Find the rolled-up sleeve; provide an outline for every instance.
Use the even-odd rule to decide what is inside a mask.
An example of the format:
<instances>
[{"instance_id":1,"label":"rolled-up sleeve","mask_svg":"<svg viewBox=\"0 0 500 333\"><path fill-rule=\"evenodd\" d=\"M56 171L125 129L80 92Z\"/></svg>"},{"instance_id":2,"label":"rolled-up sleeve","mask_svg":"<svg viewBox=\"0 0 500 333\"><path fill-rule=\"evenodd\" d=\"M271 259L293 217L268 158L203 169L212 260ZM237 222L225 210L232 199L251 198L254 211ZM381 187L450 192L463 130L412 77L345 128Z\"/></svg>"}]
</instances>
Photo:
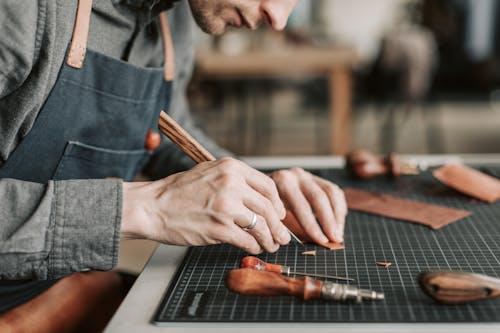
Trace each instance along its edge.
<instances>
[{"instance_id":1,"label":"rolled-up sleeve","mask_svg":"<svg viewBox=\"0 0 500 333\"><path fill-rule=\"evenodd\" d=\"M78 180L50 181L46 185L10 179L0 179L0 279L53 279L62 277L78 271L89 269L98 270L108 270L113 268L117 262L121 219L122 199L122 182L118 180Z\"/></svg>"}]
</instances>

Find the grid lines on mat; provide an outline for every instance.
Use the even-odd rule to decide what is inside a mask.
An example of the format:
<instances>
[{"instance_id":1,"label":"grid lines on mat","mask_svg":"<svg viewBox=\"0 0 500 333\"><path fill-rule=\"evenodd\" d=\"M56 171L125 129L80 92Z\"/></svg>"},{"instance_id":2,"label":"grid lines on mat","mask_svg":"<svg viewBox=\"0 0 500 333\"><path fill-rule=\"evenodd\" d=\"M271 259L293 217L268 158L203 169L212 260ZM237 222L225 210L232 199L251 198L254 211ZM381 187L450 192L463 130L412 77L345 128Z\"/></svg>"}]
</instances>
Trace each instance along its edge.
<instances>
[{"instance_id":1,"label":"grid lines on mat","mask_svg":"<svg viewBox=\"0 0 500 333\"><path fill-rule=\"evenodd\" d=\"M316 174L346 186L392 194L411 199L439 204L450 207L470 210L472 215L438 230L432 230L424 226L360 212L351 211L348 216L345 234L345 250L331 251L308 243L305 247L295 243L283 247L276 253L258 255L264 261L290 266L295 271L335 275L353 278L357 281L351 283L363 288L384 292L385 300L359 304L330 302L315 300L306 302L290 297L265 297L237 295L226 289L223 278L229 270L239 267L240 260L247 254L235 247L224 245L190 248L156 315L156 321L165 322L381 322L471 322L478 321L491 322L500 321L500 298L463 305L440 305L435 303L421 291L416 280L419 272L436 269L468 271L500 278L500 203L490 204L478 202L445 187L432 178L430 173L395 180L384 178L367 181L352 180L341 170L314 170ZM302 256L301 251L317 250L317 256ZM193 294L200 294L194 311L185 311L193 307ZM374 265L376 261L392 262L387 268Z\"/></svg>"}]
</instances>

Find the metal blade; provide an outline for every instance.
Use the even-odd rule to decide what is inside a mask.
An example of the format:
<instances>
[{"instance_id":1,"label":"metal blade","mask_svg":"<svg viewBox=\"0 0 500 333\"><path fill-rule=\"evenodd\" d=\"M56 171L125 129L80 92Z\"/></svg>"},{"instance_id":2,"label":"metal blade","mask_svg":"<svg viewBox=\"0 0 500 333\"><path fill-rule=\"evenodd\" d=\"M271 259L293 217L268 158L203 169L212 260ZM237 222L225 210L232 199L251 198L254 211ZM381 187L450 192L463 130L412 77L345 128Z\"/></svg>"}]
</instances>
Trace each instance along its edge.
<instances>
[{"instance_id":1,"label":"metal blade","mask_svg":"<svg viewBox=\"0 0 500 333\"><path fill-rule=\"evenodd\" d=\"M332 279L344 281L355 281L355 279L351 278L341 277L329 275L320 274L308 273L294 272L290 272L290 276L291 275L312 276L317 277Z\"/></svg>"},{"instance_id":2,"label":"metal blade","mask_svg":"<svg viewBox=\"0 0 500 333\"><path fill-rule=\"evenodd\" d=\"M301 244L303 247L304 245L304 244L290 229L284 225L287 230L294 240Z\"/></svg>"}]
</instances>

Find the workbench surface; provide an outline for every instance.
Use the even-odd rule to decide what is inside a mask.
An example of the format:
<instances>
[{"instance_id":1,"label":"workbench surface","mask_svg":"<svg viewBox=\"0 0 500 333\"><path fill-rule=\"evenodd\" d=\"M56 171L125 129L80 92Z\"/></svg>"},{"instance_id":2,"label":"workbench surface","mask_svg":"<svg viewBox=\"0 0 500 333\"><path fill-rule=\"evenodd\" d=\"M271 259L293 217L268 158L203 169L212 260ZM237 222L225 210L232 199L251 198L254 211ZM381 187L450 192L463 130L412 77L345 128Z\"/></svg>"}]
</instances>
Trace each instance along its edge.
<instances>
[{"instance_id":1,"label":"workbench surface","mask_svg":"<svg viewBox=\"0 0 500 333\"><path fill-rule=\"evenodd\" d=\"M368 323L364 324L358 323L261 323L255 322L203 323L176 323L169 327L158 327L152 324L153 317L167 288L186 252L186 248L162 245L159 246L131 291L107 328L106 332L155 332L166 331L193 332L202 330L210 332L233 331L237 328L244 328L244 331L282 332L285 327L288 332L321 331L332 330L332 328L341 329L342 332L375 332L402 331L406 332L439 330L441 332L457 332L480 328L486 331L496 332L500 330L500 323L463 323L433 324L423 323L415 324L397 323ZM300 166L312 169L342 167L343 161L339 158L317 158L305 157L301 158L271 159L263 158L246 159L248 163L262 169L281 167ZM461 160L466 163L486 165L491 164L500 164L500 155L487 155L485 156L421 156L415 157L429 165L439 164L451 160Z\"/></svg>"}]
</instances>

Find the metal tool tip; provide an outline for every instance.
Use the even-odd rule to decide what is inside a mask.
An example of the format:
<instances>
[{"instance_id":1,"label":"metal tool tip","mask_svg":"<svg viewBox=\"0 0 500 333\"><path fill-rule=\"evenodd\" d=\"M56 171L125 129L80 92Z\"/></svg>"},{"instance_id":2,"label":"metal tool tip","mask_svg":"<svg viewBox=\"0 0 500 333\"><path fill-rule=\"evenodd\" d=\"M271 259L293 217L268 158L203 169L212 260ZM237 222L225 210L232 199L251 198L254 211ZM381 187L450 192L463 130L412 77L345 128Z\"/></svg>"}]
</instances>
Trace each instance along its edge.
<instances>
[{"instance_id":1,"label":"metal tool tip","mask_svg":"<svg viewBox=\"0 0 500 333\"><path fill-rule=\"evenodd\" d=\"M297 242L303 246L305 246L303 242L287 227L285 225L285 227L293 239Z\"/></svg>"}]
</instances>

